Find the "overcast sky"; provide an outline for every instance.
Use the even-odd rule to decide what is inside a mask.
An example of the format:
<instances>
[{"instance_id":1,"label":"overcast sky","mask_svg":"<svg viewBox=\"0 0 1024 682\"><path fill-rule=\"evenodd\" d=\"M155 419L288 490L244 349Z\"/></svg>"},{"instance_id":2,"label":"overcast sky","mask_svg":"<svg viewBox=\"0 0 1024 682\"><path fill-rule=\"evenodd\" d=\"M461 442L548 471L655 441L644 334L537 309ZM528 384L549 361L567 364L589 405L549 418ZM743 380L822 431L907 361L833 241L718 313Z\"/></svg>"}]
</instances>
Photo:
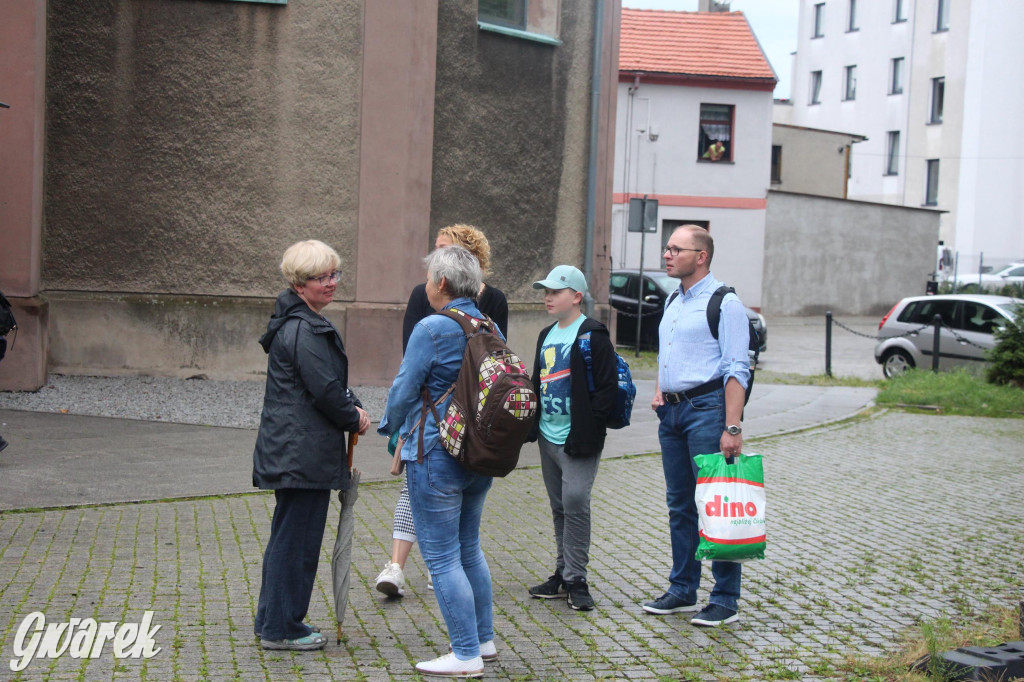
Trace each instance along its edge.
<instances>
[{"instance_id":1,"label":"overcast sky","mask_svg":"<svg viewBox=\"0 0 1024 682\"><path fill-rule=\"evenodd\" d=\"M732 11L740 11L744 13L767 56L779 79L774 94L774 98L789 98L790 92L791 53L796 50L799 0L732 0L730 7ZM622 0L623 7L642 9L655 9L681 11L698 11L698 0Z\"/></svg>"}]
</instances>

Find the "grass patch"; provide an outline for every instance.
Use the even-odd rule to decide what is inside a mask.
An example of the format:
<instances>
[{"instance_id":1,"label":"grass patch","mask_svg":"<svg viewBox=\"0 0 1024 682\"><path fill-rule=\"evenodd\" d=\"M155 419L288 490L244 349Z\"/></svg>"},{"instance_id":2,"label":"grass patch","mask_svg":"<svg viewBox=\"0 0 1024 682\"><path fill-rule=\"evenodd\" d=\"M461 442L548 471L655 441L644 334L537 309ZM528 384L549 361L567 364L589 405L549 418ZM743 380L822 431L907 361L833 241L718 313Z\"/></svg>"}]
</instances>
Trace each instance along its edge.
<instances>
[{"instance_id":1,"label":"grass patch","mask_svg":"<svg viewBox=\"0 0 1024 682\"><path fill-rule=\"evenodd\" d=\"M639 357L636 357L635 347L631 346L617 346L616 350L626 361L630 367L631 373L644 372L650 371L656 373L658 368L657 361L658 354L654 351L641 351Z\"/></svg>"},{"instance_id":2,"label":"grass patch","mask_svg":"<svg viewBox=\"0 0 1024 682\"><path fill-rule=\"evenodd\" d=\"M867 380L854 377L830 377L824 374L814 375L804 375L793 373L775 372L764 370L756 370L755 384L776 384L822 386L861 387L880 388L884 386L884 380Z\"/></svg>"},{"instance_id":3,"label":"grass patch","mask_svg":"<svg viewBox=\"0 0 1024 682\"><path fill-rule=\"evenodd\" d=\"M990 384L962 370L934 373L930 371L915 369L884 383L876 399L876 405L890 407L909 407L918 406L931 412L951 415L1024 418L1024 390L1015 387Z\"/></svg>"},{"instance_id":4,"label":"grass patch","mask_svg":"<svg viewBox=\"0 0 1024 682\"><path fill-rule=\"evenodd\" d=\"M936 665L921 671L910 671L911 665L926 655L940 653L960 647L975 646L993 646L1020 639L1020 614L1017 606L996 606L988 609L977 617L976 621L957 627L948 619L925 622L902 637L899 650L887 656L876 658L849 657L835 665L836 670L847 678L873 682L930 682L944 679Z\"/></svg>"}]
</instances>

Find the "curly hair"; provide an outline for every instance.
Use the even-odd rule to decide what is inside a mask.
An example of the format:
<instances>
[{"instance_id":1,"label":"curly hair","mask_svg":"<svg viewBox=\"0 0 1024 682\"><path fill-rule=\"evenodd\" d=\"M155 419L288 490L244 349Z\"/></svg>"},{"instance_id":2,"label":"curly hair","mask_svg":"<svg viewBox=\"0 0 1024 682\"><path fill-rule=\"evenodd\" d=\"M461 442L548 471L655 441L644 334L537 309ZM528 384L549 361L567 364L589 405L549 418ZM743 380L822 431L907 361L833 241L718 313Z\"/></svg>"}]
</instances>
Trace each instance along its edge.
<instances>
[{"instance_id":1,"label":"curly hair","mask_svg":"<svg viewBox=\"0 0 1024 682\"><path fill-rule=\"evenodd\" d=\"M490 247L487 239L483 232L474 226L463 224L454 224L442 228L438 234L446 237L454 244L465 248L473 254L479 262L481 271L485 275L489 273L490 259Z\"/></svg>"}]
</instances>

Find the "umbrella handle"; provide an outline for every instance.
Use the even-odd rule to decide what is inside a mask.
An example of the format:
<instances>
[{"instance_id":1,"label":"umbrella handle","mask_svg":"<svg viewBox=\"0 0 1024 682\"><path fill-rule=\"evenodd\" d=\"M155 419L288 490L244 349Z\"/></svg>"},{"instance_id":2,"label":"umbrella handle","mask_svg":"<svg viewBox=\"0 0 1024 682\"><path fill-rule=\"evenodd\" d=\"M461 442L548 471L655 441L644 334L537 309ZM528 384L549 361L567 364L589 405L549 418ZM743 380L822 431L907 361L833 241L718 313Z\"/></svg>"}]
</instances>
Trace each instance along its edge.
<instances>
[{"instance_id":1,"label":"umbrella handle","mask_svg":"<svg viewBox=\"0 0 1024 682\"><path fill-rule=\"evenodd\" d=\"M351 470L353 466L353 455L354 447L358 441L358 433L354 432L350 432L348 436L348 445L347 449L348 457L348 469Z\"/></svg>"}]
</instances>

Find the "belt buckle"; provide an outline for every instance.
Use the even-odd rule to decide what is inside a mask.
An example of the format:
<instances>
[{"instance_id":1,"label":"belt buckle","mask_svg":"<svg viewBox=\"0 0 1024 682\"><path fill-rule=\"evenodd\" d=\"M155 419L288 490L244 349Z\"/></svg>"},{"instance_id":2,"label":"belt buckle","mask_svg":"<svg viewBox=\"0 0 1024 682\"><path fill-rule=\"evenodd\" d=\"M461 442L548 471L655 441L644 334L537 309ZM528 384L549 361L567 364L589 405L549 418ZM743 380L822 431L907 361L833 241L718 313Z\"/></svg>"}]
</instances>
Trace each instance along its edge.
<instances>
[{"instance_id":1,"label":"belt buckle","mask_svg":"<svg viewBox=\"0 0 1024 682\"><path fill-rule=\"evenodd\" d=\"M678 404L682 401L678 392L674 392L670 393L668 392L663 393L666 402L672 404Z\"/></svg>"}]
</instances>

